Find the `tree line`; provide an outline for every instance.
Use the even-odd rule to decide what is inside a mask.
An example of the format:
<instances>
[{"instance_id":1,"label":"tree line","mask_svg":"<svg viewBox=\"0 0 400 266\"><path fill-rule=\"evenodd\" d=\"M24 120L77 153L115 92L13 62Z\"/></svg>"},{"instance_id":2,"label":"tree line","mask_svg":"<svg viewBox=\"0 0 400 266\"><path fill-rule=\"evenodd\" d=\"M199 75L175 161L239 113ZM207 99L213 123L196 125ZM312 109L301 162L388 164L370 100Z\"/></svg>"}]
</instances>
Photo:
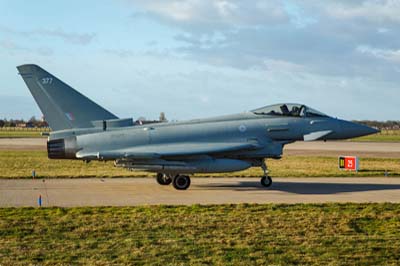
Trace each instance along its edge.
<instances>
[{"instance_id":1,"label":"tree line","mask_svg":"<svg viewBox=\"0 0 400 266\"><path fill-rule=\"evenodd\" d=\"M0 127L12 127L31 128L45 128L49 127L48 123L46 121L37 119L34 116L29 119L30 120L18 119L0 119Z\"/></svg>"},{"instance_id":2,"label":"tree line","mask_svg":"<svg viewBox=\"0 0 400 266\"><path fill-rule=\"evenodd\" d=\"M49 126L47 122L42 119L40 120L34 116L29 119L30 120L18 119L0 119L0 128L4 127L19 128L48 128ZM160 112L159 120L147 120L146 118L142 117L141 117L135 121L135 124L146 124L153 123L166 122L168 121L164 112Z\"/></svg>"},{"instance_id":3,"label":"tree line","mask_svg":"<svg viewBox=\"0 0 400 266\"><path fill-rule=\"evenodd\" d=\"M364 120L361 120L357 121L352 121L354 122L362 124L368 126L380 129L381 130L399 130L400 128L400 121L388 120L390 121L378 121Z\"/></svg>"}]
</instances>

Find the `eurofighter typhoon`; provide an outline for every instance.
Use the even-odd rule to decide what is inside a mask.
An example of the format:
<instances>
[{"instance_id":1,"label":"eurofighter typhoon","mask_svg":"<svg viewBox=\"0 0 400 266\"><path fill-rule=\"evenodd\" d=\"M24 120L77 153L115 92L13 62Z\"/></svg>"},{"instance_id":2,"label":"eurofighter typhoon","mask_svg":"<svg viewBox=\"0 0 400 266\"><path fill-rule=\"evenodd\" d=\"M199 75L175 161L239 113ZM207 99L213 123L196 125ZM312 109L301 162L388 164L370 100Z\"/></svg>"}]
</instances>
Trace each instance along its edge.
<instances>
[{"instance_id":1,"label":"eurofighter typhoon","mask_svg":"<svg viewBox=\"0 0 400 266\"><path fill-rule=\"evenodd\" d=\"M303 104L286 103L267 106L243 113L197 120L140 125L135 125L132 119L121 119L92 101L37 65L18 65L18 70L42 112L52 131L49 135L47 145L49 159L68 159L89 162L93 160L104 161L114 161L115 166L133 170L141 170L155 173L157 182L161 185L172 185L179 190L187 190L191 182L189 175L197 173L215 173L239 171L254 167L261 167L264 174L261 178L261 184L266 187L272 186L272 179L268 174L266 158L281 159L284 145L297 141L334 140L352 138L377 133L376 129L331 117Z\"/></svg>"}]
</instances>

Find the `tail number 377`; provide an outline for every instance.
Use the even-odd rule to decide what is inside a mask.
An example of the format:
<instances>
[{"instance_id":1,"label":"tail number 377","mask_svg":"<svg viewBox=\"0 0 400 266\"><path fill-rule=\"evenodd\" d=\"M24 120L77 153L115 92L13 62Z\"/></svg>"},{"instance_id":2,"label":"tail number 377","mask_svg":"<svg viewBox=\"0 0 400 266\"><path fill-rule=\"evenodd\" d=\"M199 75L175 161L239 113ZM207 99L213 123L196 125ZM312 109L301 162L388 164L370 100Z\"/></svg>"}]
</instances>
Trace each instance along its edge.
<instances>
[{"instance_id":1,"label":"tail number 377","mask_svg":"<svg viewBox=\"0 0 400 266\"><path fill-rule=\"evenodd\" d=\"M53 78L49 77L45 78L43 78L41 79L41 83L45 85L46 84L52 84L53 80Z\"/></svg>"}]
</instances>

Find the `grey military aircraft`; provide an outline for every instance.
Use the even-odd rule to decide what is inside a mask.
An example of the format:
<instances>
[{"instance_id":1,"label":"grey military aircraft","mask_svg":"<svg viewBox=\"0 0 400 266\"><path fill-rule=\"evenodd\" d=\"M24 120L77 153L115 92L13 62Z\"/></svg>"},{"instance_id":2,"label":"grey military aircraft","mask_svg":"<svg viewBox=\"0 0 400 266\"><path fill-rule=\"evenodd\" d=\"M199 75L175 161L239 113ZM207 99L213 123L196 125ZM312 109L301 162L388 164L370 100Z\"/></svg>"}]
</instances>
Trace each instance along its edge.
<instances>
[{"instance_id":1,"label":"grey military aircraft","mask_svg":"<svg viewBox=\"0 0 400 266\"><path fill-rule=\"evenodd\" d=\"M49 159L69 159L89 162L93 160L106 161L114 161L115 166L133 170L142 170L156 173L156 180L161 185L172 185L179 190L187 190L191 182L189 175L197 173L214 173L240 171L252 167L261 167L264 174L261 178L261 184L266 187L272 186L272 179L268 174L266 158L281 159L284 145L297 141L334 140L352 138L377 133L376 129L331 117L303 104L286 103L267 106L243 113L204 119L176 122L141 125L135 125L132 119L121 119L92 101L37 65L18 65L18 70L53 131L49 135L47 145Z\"/></svg>"}]
</instances>

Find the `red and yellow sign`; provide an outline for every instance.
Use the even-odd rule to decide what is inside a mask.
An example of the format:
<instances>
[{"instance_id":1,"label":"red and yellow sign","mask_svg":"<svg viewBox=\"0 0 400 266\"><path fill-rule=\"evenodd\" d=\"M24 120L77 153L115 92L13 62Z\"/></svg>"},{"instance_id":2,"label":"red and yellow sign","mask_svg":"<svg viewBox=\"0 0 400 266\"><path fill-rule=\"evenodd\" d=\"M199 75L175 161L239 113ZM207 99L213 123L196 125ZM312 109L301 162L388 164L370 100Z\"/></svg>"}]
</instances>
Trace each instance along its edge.
<instances>
[{"instance_id":1,"label":"red and yellow sign","mask_svg":"<svg viewBox=\"0 0 400 266\"><path fill-rule=\"evenodd\" d=\"M340 156L339 159L339 169L341 169L353 171L358 171L359 169L359 161L358 157L354 156Z\"/></svg>"}]
</instances>

